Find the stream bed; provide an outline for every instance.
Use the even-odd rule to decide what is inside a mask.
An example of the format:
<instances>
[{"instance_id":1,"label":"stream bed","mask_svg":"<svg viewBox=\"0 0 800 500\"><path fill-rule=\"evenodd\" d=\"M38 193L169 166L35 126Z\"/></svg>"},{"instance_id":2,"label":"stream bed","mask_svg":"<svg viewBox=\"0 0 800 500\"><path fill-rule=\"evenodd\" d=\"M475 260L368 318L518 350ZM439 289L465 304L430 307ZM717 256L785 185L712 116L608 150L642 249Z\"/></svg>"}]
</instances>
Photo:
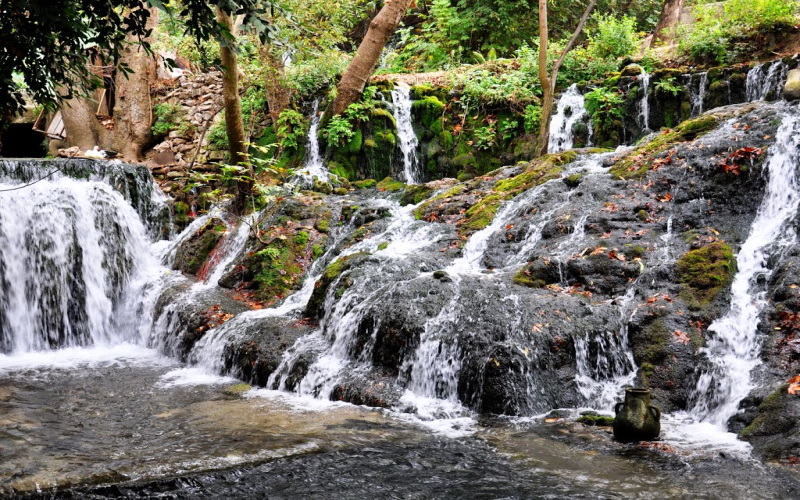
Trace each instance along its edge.
<instances>
[{"instance_id":1,"label":"stream bed","mask_svg":"<svg viewBox=\"0 0 800 500\"><path fill-rule=\"evenodd\" d=\"M763 465L748 458L722 452L685 451L665 444L648 446L624 445L611 441L610 429L585 427L566 414L564 418L497 418L477 420L469 433L442 435L386 411L340 403L308 399L274 391L256 390L240 394L234 379L215 377L201 378L176 362L143 348L125 344L110 348L79 348L21 356L0 356L0 421L4 443L0 451L0 496L30 498L364 498L664 498L796 498L800 493L800 481L782 466Z\"/></svg>"}]
</instances>

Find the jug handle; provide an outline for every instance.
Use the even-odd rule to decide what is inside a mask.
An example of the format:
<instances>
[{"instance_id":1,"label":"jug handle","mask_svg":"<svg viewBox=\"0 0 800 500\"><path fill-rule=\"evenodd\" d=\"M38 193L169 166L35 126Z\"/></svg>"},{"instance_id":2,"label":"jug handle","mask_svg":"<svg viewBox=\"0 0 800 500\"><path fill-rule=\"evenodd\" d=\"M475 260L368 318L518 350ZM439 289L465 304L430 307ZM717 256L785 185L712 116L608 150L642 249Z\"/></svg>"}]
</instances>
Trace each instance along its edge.
<instances>
[{"instance_id":1,"label":"jug handle","mask_svg":"<svg viewBox=\"0 0 800 500\"><path fill-rule=\"evenodd\" d=\"M618 404L617 402L614 409L616 415L617 414L618 414L620 410L624 405L624 402L618 402Z\"/></svg>"},{"instance_id":2,"label":"jug handle","mask_svg":"<svg viewBox=\"0 0 800 500\"><path fill-rule=\"evenodd\" d=\"M652 414L653 412L654 417L659 420L660 420L661 414L660 410L658 407L654 406L649 406L649 409Z\"/></svg>"}]
</instances>

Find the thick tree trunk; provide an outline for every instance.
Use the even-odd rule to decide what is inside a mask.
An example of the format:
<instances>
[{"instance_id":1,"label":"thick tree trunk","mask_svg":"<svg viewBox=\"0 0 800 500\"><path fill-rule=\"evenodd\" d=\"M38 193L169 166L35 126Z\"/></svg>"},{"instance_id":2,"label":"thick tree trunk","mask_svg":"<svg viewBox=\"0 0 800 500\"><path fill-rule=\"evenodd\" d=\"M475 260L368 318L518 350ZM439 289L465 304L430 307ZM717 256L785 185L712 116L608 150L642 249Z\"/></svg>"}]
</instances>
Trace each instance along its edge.
<instances>
[{"instance_id":1,"label":"thick tree trunk","mask_svg":"<svg viewBox=\"0 0 800 500\"><path fill-rule=\"evenodd\" d=\"M682 10L686 0L665 0L663 8L658 22L656 26L651 44L652 48L658 45L664 45L672 43L676 37L675 29L679 23Z\"/></svg>"},{"instance_id":2,"label":"thick tree trunk","mask_svg":"<svg viewBox=\"0 0 800 500\"><path fill-rule=\"evenodd\" d=\"M66 133L66 144L71 147L76 146L84 151L89 150L97 146L104 146L105 131L97 119L96 114L97 103L85 97L75 97L61 102L61 111Z\"/></svg>"},{"instance_id":3,"label":"thick tree trunk","mask_svg":"<svg viewBox=\"0 0 800 500\"><path fill-rule=\"evenodd\" d=\"M415 0L386 0L385 4L370 24L368 30L353 59L341 79L337 87L337 94L329 114L335 115L340 114L351 104L357 101L361 96L367 81L373 72L384 47L399 25L405 13Z\"/></svg>"},{"instance_id":4,"label":"thick tree trunk","mask_svg":"<svg viewBox=\"0 0 800 500\"><path fill-rule=\"evenodd\" d=\"M247 161L247 147L242 115L241 101L239 94L239 72L237 56L235 50L229 45L220 42L220 54L223 67L223 94L225 114L226 129L229 146L230 162L235 165ZM249 167L244 179L240 179L237 183L237 191L233 209L235 213L242 213L251 194L253 185L252 174ZM228 30L233 38L229 43L235 43L235 28L232 18L218 7L216 13L217 21Z\"/></svg>"},{"instance_id":5,"label":"thick tree trunk","mask_svg":"<svg viewBox=\"0 0 800 500\"><path fill-rule=\"evenodd\" d=\"M129 44L122 52L121 62L126 63L134 73L127 75L118 70L115 80L115 94L116 102L113 114L115 123L112 146L125 160L140 161L143 149L152 138L151 129L153 118L150 91L152 82L156 81L157 65L155 55L149 54L138 44L135 36L129 35L127 40ZM153 29L157 23L157 11L153 8L149 8L150 16L146 25L148 29Z\"/></svg>"},{"instance_id":6,"label":"thick tree trunk","mask_svg":"<svg viewBox=\"0 0 800 500\"><path fill-rule=\"evenodd\" d=\"M268 46L262 46L260 50L260 57L264 70L264 77L265 91L269 108L269 112L274 124L278 118L282 111L288 107L291 101L291 90L286 86L285 71L284 64L282 59L274 55Z\"/></svg>"}]
</instances>

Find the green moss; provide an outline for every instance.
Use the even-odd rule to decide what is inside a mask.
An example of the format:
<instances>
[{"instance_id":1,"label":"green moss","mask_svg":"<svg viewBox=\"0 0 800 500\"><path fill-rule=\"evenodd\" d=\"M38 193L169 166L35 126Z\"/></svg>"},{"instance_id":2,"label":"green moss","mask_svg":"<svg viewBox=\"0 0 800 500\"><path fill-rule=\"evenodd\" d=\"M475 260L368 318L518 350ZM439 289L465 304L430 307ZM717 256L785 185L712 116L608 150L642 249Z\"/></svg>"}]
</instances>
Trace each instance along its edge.
<instances>
[{"instance_id":1,"label":"green moss","mask_svg":"<svg viewBox=\"0 0 800 500\"><path fill-rule=\"evenodd\" d=\"M368 189L376 186L377 182L375 179L364 179L366 180L357 181L353 183L353 187L354 186L358 189Z\"/></svg>"},{"instance_id":2,"label":"green moss","mask_svg":"<svg viewBox=\"0 0 800 500\"><path fill-rule=\"evenodd\" d=\"M459 227L458 231L460 235L466 235L484 228L490 224L504 198L499 195L488 195L479 202L471 207L466 212L466 218Z\"/></svg>"},{"instance_id":3,"label":"green moss","mask_svg":"<svg viewBox=\"0 0 800 500\"><path fill-rule=\"evenodd\" d=\"M615 418L611 416L595 415L583 415L576 420L584 425L593 426L603 426L605 427L613 425Z\"/></svg>"},{"instance_id":4,"label":"green moss","mask_svg":"<svg viewBox=\"0 0 800 500\"><path fill-rule=\"evenodd\" d=\"M308 242L310 237L308 232L304 231L301 231L295 235L294 239L296 244L301 246L305 246Z\"/></svg>"},{"instance_id":5,"label":"green moss","mask_svg":"<svg viewBox=\"0 0 800 500\"><path fill-rule=\"evenodd\" d=\"M435 92L434 88L428 84L421 84L410 87L410 97L414 100L419 100Z\"/></svg>"},{"instance_id":6,"label":"green moss","mask_svg":"<svg viewBox=\"0 0 800 500\"><path fill-rule=\"evenodd\" d=\"M371 111L371 115L373 119L377 119L381 118L386 120L387 122L391 124L392 128L396 128L397 126L395 118L391 112L383 108L376 107Z\"/></svg>"},{"instance_id":7,"label":"green moss","mask_svg":"<svg viewBox=\"0 0 800 500\"><path fill-rule=\"evenodd\" d=\"M658 318L644 328L644 337L641 341L637 342L633 350L635 361L641 366L646 363L652 366L657 365L664 361L670 355L670 351L668 347L668 342L671 337L670 332L665 323L663 318Z\"/></svg>"},{"instance_id":8,"label":"green moss","mask_svg":"<svg viewBox=\"0 0 800 500\"><path fill-rule=\"evenodd\" d=\"M729 285L735 272L736 262L732 249L725 242L715 242L698 249L689 251L677 261L677 271L679 280L682 286L681 297L689 304L690 308L702 309L715 299L719 293Z\"/></svg>"},{"instance_id":9,"label":"green moss","mask_svg":"<svg viewBox=\"0 0 800 500\"><path fill-rule=\"evenodd\" d=\"M318 219L315 224L316 229L320 232L323 233L327 233L329 230L329 220L327 219Z\"/></svg>"},{"instance_id":10,"label":"green moss","mask_svg":"<svg viewBox=\"0 0 800 500\"><path fill-rule=\"evenodd\" d=\"M511 178L501 180L495 183L493 190L506 193L515 193L520 192L553 179L558 178L561 174L563 165L574 161L577 157L576 151L567 151L560 153L546 155L532 162L530 167L523 173Z\"/></svg>"},{"instance_id":11,"label":"green moss","mask_svg":"<svg viewBox=\"0 0 800 500\"><path fill-rule=\"evenodd\" d=\"M377 248L379 251L384 250L389 247L389 242L381 242L378 246Z\"/></svg>"},{"instance_id":12,"label":"green moss","mask_svg":"<svg viewBox=\"0 0 800 500\"><path fill-rule=\"evenodd\" d=\"M316 259L320 257L324 254L324 249L322 245L318 244L314 244L312 247L312 254L314 259Z\"/></svg>"},{"instance_id":13,"label":"green moss","mask_svg":"<svg viewBox=\"0 0 800 500\"><path fill-rule=\"evenodd\" d=\"M176 201L174 205L174 212L176 216L184 216L188 214L190 208L188 204L180 201Z\"/></svg>"},{"instance_id":14,"label":"green moss","mask_svg":"<svg viewBox=\"0 0 800 500\"><path fill-rule=\"evenodd\" d=\"M332 194L333 189L330 183L321 181L319 180L315 180L313 186L313 190L319 192L326 194Z\"/></svg>"},{"instance_id":15,"label":"green moss","mask_svg":"<svg viewBox=\"0 0 800 500\"><path fill-rule=\"evenodd\" d=\"M315 287L307 306L306 313L313 317L317 318L321 317L324 312L323 307L328 290L341 275L355 264L362 261L371 254L363 252L359 252L338 259L329 265L323 272L319 280L315 283ZM345 282L337 286L336 295L341 296L349 285Z\"/></svg>"},{"instance_id":16,"label":"green moss","mask_svg":"<svg viewBox=\"0 0 800 500\"><path fill-rule=\"evenodd\" d=\"M360 129L356 129L354 135L346 145L345 148L348 153L357 153L361 150L363 143L363 133Z\"/></svg>"},{"instance_id":17,"label":"green moss","mask_svg":"<svg viewBox=\"0 0 800 500\"><path fill-rule=\"evenodd\" d=\"M333 189L332 193L335 195L339 195L340 196L348 194L348 192L347 188L343 187L338 187Z\"/></svg>"},{"instance_id":18,"label":"green moss","mask_svg":"<svg viewBox=\"0 0 800 500\"><path fill-rule=\"evenodd\" d=\"M405 184L390 177L386 177L381 181L377 183L377 188L382 191L392 191L390 192L398 191L404 188Z\"/></svg>"},{"instance_id":19,"label":"green moss","mask_svg":"<svg viewBox=\"0 0 800 500\"><path fill-rule=\"evenodd\" d=\"M244 383L229 386L223 389L223 393L227 395L234 396L241 396L246 392L252 389L251 385Z\"/></svg>"},{"instance_id":20,"label":"green moss","mask_svg":"<svg viewBox=\"0 0 800 500\"><path fill-rule=\"evenodd\" d=\"M436 96L428 95L412 103L412 113L419 118L423 126L435 135L439 134L443 131L442 124L442 116L446 105L440 101Z\"/></svg>"},{"instance_id":21,"label":"green moss","mask_svg":"<svg viewBox=\"0 0 800 500\"><path fill-rule=\"evenodd\" d=\"M513 282L519 285L528 287L533 288L544 288L547 284L544 280L532 277L527 265L516 273L513 278Z\"/></svg>"},{"instance_id":22,"label":"green moss","mask_svg":"<svg viewBox=\"0 0 800 500\"><path fill-rule=\"evenodd\" d=\"M564 178L564 182L568 187L573 188L577 187L582 181L586 174L584 173L577 173L571 175Z\"/></svg>"},{"instance_id":23,"label":"green moss","mask_svg":"<svg viewBox=\"0 0 800 500\"><path fill-rule=\"evenodd\" d=\"M377 142L372 138L368 138L364 140L364 148L373 149L378 147Z\"/></svg>"},{"instance_id":24,"label":"green moss","mask_svg":"<svg viewBox=\"0 0 800 500\"><path fill-rule=\"evenodd\" d=\"M423 184L419 184L415 185L407 185L400 201L401 206L412 204L417 204L428 198L433 191L431 188Z\"/></svg>"},{"instance_id":25,"label":"green moss","mask_svg":"<svg viewBox=\"0 0 800 500\"><path fill-rule=\"evenodd\" d=\"M641 147L637 149L610 168L609 172L613 175L624 179L641 178L648 172L656 156L671 148L674 144L691 140L717 127L717 119L709 114L695 119L684 121L674 130L660 135Z\"/></svg>"}]
</instances>

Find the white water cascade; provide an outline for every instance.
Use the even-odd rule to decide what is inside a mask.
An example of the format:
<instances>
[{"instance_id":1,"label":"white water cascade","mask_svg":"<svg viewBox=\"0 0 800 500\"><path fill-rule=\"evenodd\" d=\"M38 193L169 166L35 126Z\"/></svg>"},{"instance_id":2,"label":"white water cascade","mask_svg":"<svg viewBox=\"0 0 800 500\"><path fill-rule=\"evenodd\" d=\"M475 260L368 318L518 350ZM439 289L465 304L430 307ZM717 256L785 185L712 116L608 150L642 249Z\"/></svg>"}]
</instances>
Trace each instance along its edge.
<instances>
[{"instance_id":1,"label":"white water cascade","mask_svg":"<svg viewBox=\"0 0 800 500\"><path fill-rule=\"evenodd\" d=\"M688 83L691 95L691 105L690 116L695 117L701 114L704 110L704 103L706 91L708 74L705 71L697 74L688 75ZM698 82L696 86L693 82L696 78Z\"/></svg>"},{"instance_id":2,"label":"white water cascade","mask_svg":"<svg viewBox=\"0 0 800 500\"><path fill-rule=\"evenodd\" d=\"M788 74L788 65L781 61L775 61L769 65L769 69L765 71L765 64L757 65L748 71L746 79L746 98L748 102L779 99Z\"/></svg>"},{"instance_id":3,"label":"white water cascade","mask_svg":"<svg viewBox=\"0 0 800 500\"><path fill-rule=\"evenodd\" d=\"M750 376L752 369L759 364L760 344L757 333L760 314L766 305L765 292L759 283L768 282L771 271L768 267L768 261L797 240L793 224L800 204L800 189L797 178L797 169L800 164L800 115L784 116L776 136L776 142L769 150L769 157L764 166L768 177L765 194L747 238L737 254L737 271L732 284L730 311L709 326L711 336L705 349L710 364L703 368L692 399L694 404L690 414L695 418L724 428L728 419L737 412L739 403L753 388Z\"/></svg>"},{"instance_id":4,"label":"white water cascade","mask_svg":"<svg viewBox=\"0 0 800 500\"><path fill-rule=\"evenodd\" d=\"M587 118L587 112L585 106L585 101L576 84L572 84L560 98L556 107L557 110L551 121L549 142L548 143L548 153L555 153L573 148L573 126L580 121L586 121L589 134L589 143L591 143L592 130L590 123Z\"/></svg>"},{"instance_id":5,"label":"white water cascade","mask_svg":"<svg viewBox=\"0 0 800 500\"><path fill-rule=\"evenodd\" d=\"M637 105L638 113L638 123L644 134L651 132L649 124L650 107L649 106L649 87L651 75L643 70L638 78L640 89L642 93L642 97Z\"/></svg>"},{"instance_id":6,"label":"white water cascade","mask_svg":"<svg viewBox=\"0 0 800 500\"><path fill-rule=\"evenodd\" d=\"M406 85L399 82L391 92L393 105L392 104L393 113L397 126L397 130L399 145L403 159L403 169L404 179L407 184L416 184L420 182L420 178L418 154L419 142L413 128L411 110L412 112L412 101L410 95L410 88Z\"/></svg>"},{"instance_id":7,"label":"white water cascade","mask_svg":"<svg viewBox=\"0 0 800 500\"><path fill-rule=\"evenodd\" d=\"M313 104L311 120L307 138L307 150L306 157L303 168L298 171L297 175L298 179L303 186L312 187L315 179L325 182L329 180L330 173L325 166L321 155L318 137L321 114L319 111L320 100L316 99Z\"/></svg>"},{"instance_id":8,"label":"white water cascade","mask_svg":"<svg viewBox=\"0 0 800 500\"><path fill-rule=\"evenodd\" d=\"M19 189L0 193L0 353L15 354L74 346L111 345L123 342L141 342L141 319L147 320L154 297L148 282L155 281L163 269L153 254L149 235L134 207L104 179L92 174L86 181L58 174L29 186L21 187L28 180L11 177L0 178L0 190ZM102 161L97 168L112 171L115 167ZM37 176L46 171L40 165Z\"/></svg>"}]
</instances>

